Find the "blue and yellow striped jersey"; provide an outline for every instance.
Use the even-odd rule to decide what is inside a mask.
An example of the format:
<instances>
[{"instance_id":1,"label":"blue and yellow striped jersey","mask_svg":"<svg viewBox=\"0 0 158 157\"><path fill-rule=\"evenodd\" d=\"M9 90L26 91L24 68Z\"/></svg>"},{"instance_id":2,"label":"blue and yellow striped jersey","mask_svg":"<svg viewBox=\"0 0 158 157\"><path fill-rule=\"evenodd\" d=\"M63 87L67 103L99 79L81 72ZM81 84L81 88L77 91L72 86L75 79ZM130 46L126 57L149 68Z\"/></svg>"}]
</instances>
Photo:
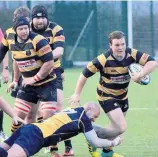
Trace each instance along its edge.
<instances>
[{"instance_id":1,"label":"blue and yellow striped jersey","mask_svg":"<svg viewBox=\"0 0 158 157\"><path fill-rule=\"evenodd\" d=\"M39 34L43 36L48 40L50 45L52 49L53 50L58 47L64 47L65 39L63 28L57 24L53 22L49 22L47 29L43 31L39 31L34 28L32 23L31 22L31 27L32 31ZM58 59L54 59L55 64L54 65L54 69L55 69L61 66L61 62L59 57Z\"/></svg>"},{"instance_id":2,"label":"blue and yellow striped jersey","mask_svg":"<svg viewBox=\"0 0 158 157\"><path fill-rule=\"evenodd\" d=\"M105 101L110 99L114 99L123 100L127 99L128 86L130 81L130 77L128 71L128 66L132 63L138 63L142 65L146 65L144 64L149 61L154 60L154 58L145 53L143 53L135 49L128 48L127 47L125 52L126 54L125 58L121 61L116 60L112 53L112 50L110 49L106 52L100 55L88 64L86 68L83 70L83 74L86 78L90 77L96 73L96 72L100 72L100 78L97 90L97 97L99 101Z\"/></svg>"},{"instance_id":3,"label":"blue and yellow striped jersey","mask_svg":"<svg viewBox=\"0 0 158 157\"><path fill-rule=\"evenodd\" d=\"M54 115L43 122L41 123L32 123L35 125L40 129L43 135L44 139L46 143L53 140L55 138L54 142L55 141L59 141L70 138L82 132L84 133L93 130L92 125L90 120L86 115L83 107L79 107L77 108L69 108L62 111Z\"/></svg>"}]
</instances>

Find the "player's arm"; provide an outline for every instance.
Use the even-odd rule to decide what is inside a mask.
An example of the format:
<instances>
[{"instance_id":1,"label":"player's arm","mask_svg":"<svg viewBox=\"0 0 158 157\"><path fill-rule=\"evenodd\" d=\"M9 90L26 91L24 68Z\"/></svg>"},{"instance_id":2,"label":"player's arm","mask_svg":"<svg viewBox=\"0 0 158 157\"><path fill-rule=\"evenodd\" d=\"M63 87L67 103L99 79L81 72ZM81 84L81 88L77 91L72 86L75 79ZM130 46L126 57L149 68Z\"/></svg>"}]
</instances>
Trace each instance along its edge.
<instances>
[{"instance_id":1,"label":"player's arm","mask_svg":"<svg viewBox=\"0 0 158 157\"><path fill-rule=\"evenodd\" d=\"M92 61L88 63L87 67L85 68L84 69L80 75L76 85L74 93L69 99L69 103L76 106L77 105L79 104L80 98L81 93L83 88L86 83L87 79L95 74L96 72L101 71L102 71L103 68L105 64L106 60L105 56L103 55L105 54L103 54L99 56Z\"/></svg>"},{"instance_id":2,"label":"player's arm","mask_svg":"<svg viewBox=\"0 0 158 157\"><path fill-rule=\"evenodd\" d=\"M7 83L9 80L9 75L8 62L9 62L8 57L8 53L5 55L6 51L4 52L3 52L5 56L4 59L3 60L3 68L2 75L3 83ZM6 34L5 36L5 40L4 37L2 30L0 28L0 38L1 38L0 42L2 42L6 44L8 47L8 43L6 39ZM4 44L0 45L2 46L3 45L4 47ZM1 53L1 49L0 51Z\"/></svg>"},{"instance_id":3,"label":"player's arm","mask_svg":"<svg viewBox=\"0 0 158 157\"><path fill-rule=\"evenodd\" d=\"M53 59L53 55L52 50L48 42L44 37L40 36L39 35L39 39L37 36L35 43L36 41L36 49L38 56L42 62L43 63L38 72L35 76L27 78L23 78L22 85L24 87L28 85L31 85L45 78L49 75L51 70L52 70L54 63Z\"/></svg>"},{"instance_id":4,"label":"player's arm","mask_svg":"<svg viewBox=\"0 0 158 157\"><path fill-rule=\"evenodd\" d=\"M9 60L8 53L7 53L4 58L3 61L3 68L2 75L3 83L8 83L9 79Z\"/></svg>"},{"instance_id":5,"label":"player's arm","mask_svg":"<svg viewBox=\"0 0 158 157\"><path fill-rule=\"evenodd\" d=\"M40 57L40 59L43 63L43 64L40 69L37 75L39 75L37 76L41 78L39 79L43 79L47 77L52 69L54 65L53 56L52 50L49 44L46 39L43 39L39 42L43 43L41 45L43 46L40 46L40 44L38 44L39 47L37 48L39 57Z\"/></svg>"},{"instance_id":6,"label":"player's arm","mask_svg":"<svg viewBox=\"0 0 158 157\"><path fill-rule=\"evenodd\" d=\"M17 64L15 60L13 60L13 74L14 74L13 78L13 82L9 84L8 88L7 89L7 93L9 93L12 89L16 88L17 84L18 86L19 75L20 77L20 72Z\"/></svg>"},{"instance_id":7,"label":"player's arm","mask_svg":"<svg viewBox=\"0 0 158 157\"><path fill-rule=\"evenodd\" d=\"M2 62L4 58L7 53L8 49L9 50L8 46L4 45L3 42L6 42L4 38L2 39L2 43L0 43L0 64ZM7 64L6 62L5 64Z\"/></svg>"},{"instance_id":8,"label":"player's arm","mask_svg":"<svg viewBox=\"0 0 158 157\"><path fill-rule=\"evenodd\" d=\"M11 107L6 101L1 98L3 97L0 97L0 108L7 114L11 117L15 116L14 115L13 109Z\"/></svg>"},{"instance_id":9,"label":"player's arm","mask_svg":"<svg viewBox=\"0 0 158 157\"><path fill-rule=\"evenodd\" d=\"M62 47L58 47L53 50L53 55L54 59L60 58L63 54L64 50L64 48Z\"/></svg>"},{"instance_id":10,"label":"player's arm","mask_svg":"<svg viewBox=\"0 0 158 157\"><path fill-rule=\"evenodd\" d=\"M23 78L22 85L24 87L28 85L31 85L39 81L44 79L45 78L49 75L51 70L52 70L54 63L52 50L48 42L45 38L41 39L38 43L37 41L36 50L38 52L38 56L42 62L43 63L38 72L35 76L27 78Z\"/></svg>"},{"instance_id":11,"label":"player's arm","mask_svg":"<svg viewBox=\"0 0 158 157\"><path fill-rule=\"evenodd\" d=\"M14 123L17 125L18 123L18 121L24 123L25 125L25 121L15 115L14 111L8 103L1 97L0 98L0 108L7 114L12 118L13 118Z\"/></svg>"},{"instance_id":12,"label":"player's arm","mask_svg":"<svg viewBox=\"0 0 158 157\"><path fill-rule=\"evenodd\" d=\"M113 146L111 147L119 145L121 143L121 139L122 138L118 137L113 140L110 140L98 138L98 137L95 131L94 130L93 128L92 130L85 133L84 134L89 144L97 148L102 148L109 147Z\"/></svg>"},{"instance_id":13,"label":"player's arm","mask_svg":"<svg viewBox=\"0 0 158 157\"><path fill-rule=\"evenodd\" d=\"M13 70L14 76L13 77L13 81L18 82L20 76L20 72L17 64L15 60L13 60Z\"/></svg>"},{"instance_id":14,"label":"player's arm","mask_svg":"<svg viewBox=\"0 0 158 157\"><path fill-rule=\"evenodd\" d=\"M133 50L133 53L135 57L134 56L136 63L140 63L139 64L143 65L143 68L140 73L139 72L137 77L140 79L144 77L145 75L149 74L158 66L158 62L151 56L145 53L139 52L141 51Z\"/></svg>"},{"instance_id":15,"label":"player's arm","mask_svg":"<svg viewBox=\"0 0 158 157\"><path fill-rule=\"evenodd\" d=\"M64 34L63 28L58 25L55 27L56 32L52 34L56 34L54 36L53 45L52 43L53 55L54 59L60 58L63 54L64 50L65 37Z\"/></svg>"},{"instance_id":16,"label":"player's arm","mask_svg":"<svg viewBox=\"0 0 158 157\"><path fill-rule=\"evenodd\" d=\"M9 49L9 44L7 38L7 32L5 32L3 38L2 36L2 40L0 44L0 64L2 62ZM8 66L8 61L4 62L2 63L5 64ZM2 33L2 35L3 35L3 34ZM6 57L6 59L7 59L7 58Z\"/></svg>"},{"instance_id":17,"label":"player's arm","mask_svg":"<svg viewBox=\"0 0 158 157\"><path fill-rule=\"evenodd\" d=\"M148 61L144 66L141 72L141 78L150 73L157 67L158 67L158 65L157 61L153 61L155 60L151 61Z\"/></svg>"}]
</instances>

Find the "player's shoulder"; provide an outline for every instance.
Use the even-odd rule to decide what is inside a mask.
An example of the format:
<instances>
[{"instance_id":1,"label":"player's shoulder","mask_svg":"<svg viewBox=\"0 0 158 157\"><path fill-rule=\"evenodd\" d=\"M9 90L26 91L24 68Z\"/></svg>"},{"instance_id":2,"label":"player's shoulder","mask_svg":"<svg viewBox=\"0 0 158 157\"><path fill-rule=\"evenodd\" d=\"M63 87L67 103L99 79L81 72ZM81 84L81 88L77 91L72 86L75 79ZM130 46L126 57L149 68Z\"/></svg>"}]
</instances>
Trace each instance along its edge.
<instances>
[{"instance_id":1,"label":"player's shoulder","mask_svg":"<svg viewBox=\"0 0 158 157\"><path fill-rule=\"evenodd\" d=\"M82 113L84 110L84 108L80 106L81 107L77 107L73 109L79 113Z\"/></svg>"},{"instance_id":2,"label":"player's shoulder","mask_svg":"<svg viewBox=\"0 0 158 157\"><path fill-rule=\"evenodd\" d=\"M137 53L138 50L136 49L127 47L125 51L127 53L131 55Z\"/></svg>"},{"instance_id":3,"label":"player's shoulder","mask_svg":"<svg viewBox=\"0 0 158 157\"><path fill-rule=\"evenodd\" d=\"M14 27L11 27L7 29L6 30L5 32L7 35L11 33L14 34L15 34L15 32L13 28Z\"/></svg>"},{"instance_id":4,"label":"player's shoulder","mask_svg":"<svg viewBox=\"0 0 158 157\"><path fill-rule=\"evenodd\" d=\"M51 29L58 28L59 29L63 29L60 25L54 22L50 21L49 22L48 28L49 27Z\"/></svg>"},{"instance_id":5,"label":"player's shoulder","mask_svg":"<svg viewBox=\"0 0 158 157\"><path fill-rule=\"evenodd\" d=\"M111 53L111 49L108 49L108 50L102 53L97 57L100 58L104 60L106 60L110 57L112 52Z\"/></svg>"},{"instance_id":6,"label":"player's shoulder","mask_svg":"<svg viewBox=\"0 0 158 157\"><path fill-rule=\"evenodd\" d=\"M30 36L29 36L31 40L39 42L40 40L45 39L47 39L45 37L41 35L34 32L30 32Z\"/></svg>"}]
</instances>

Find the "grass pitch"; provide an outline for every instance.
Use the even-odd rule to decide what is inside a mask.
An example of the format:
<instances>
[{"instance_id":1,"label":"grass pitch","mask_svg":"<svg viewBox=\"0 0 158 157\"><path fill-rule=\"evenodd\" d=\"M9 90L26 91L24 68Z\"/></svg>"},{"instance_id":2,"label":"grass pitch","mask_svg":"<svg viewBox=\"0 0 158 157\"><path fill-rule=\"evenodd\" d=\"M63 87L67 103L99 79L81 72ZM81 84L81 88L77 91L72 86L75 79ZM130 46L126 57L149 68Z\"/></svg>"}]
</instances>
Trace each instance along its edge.
<instances>
[{"instance_id":1,"label":"grass pitch","mask_svg":"<svg viewBox=\"0 0 158 157\"><path fill-rule=\"evenodd\" d=\"M129 104L130 108L126 116L128 124L128 128L124 135L124 140L122 144L114 149L117 153L119 153L127 157L158 157L158 111L158 70L151 74L151 81L149 85L145 86L141 85L131 82L129 89ZM73 69L71 70L65 70L64 93L64 107L68 106L66 97L67 98L72 95L79 75L82 69ZM81 103L85 104L84 103L88 101L97 101L95 94L98 82L99 75L95 75L89 79L86 85L83 90L81 98ZM73 149L76 157L90 157L85 140L82 134L72 139ZM5 84L0 90L1 95L13 106L15 101L10 96L5 93ZM4 121L4 126L5 132L9 135L10 133L11 119L6 115ZM108 119L102 111L101 115L96 122L97 123L104 126L108 123ZM51 154L44 154L42 150L33 157L51 157ZM59 144L59 152L64 153L64 147L63 142Z\"/></svg>"}]
</instances>

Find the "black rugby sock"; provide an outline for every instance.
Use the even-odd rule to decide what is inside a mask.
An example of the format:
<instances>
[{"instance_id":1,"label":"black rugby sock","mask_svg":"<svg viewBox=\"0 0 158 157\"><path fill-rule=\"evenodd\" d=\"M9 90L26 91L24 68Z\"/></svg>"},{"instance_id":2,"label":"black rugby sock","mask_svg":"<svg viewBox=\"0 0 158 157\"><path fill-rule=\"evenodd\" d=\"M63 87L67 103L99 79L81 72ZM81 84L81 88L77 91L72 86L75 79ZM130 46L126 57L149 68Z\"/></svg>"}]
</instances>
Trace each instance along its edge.
<instances>
[{"instance_id":1,"label":"black rugby sock","mask_svg":"<svg viewBox=\"0 0 158 157\"><path fill-rule=\"evenodd\" d=\"M3 131L3 112L4 111L0 110L0 131Z\"/></svg>"}]
</instances>

